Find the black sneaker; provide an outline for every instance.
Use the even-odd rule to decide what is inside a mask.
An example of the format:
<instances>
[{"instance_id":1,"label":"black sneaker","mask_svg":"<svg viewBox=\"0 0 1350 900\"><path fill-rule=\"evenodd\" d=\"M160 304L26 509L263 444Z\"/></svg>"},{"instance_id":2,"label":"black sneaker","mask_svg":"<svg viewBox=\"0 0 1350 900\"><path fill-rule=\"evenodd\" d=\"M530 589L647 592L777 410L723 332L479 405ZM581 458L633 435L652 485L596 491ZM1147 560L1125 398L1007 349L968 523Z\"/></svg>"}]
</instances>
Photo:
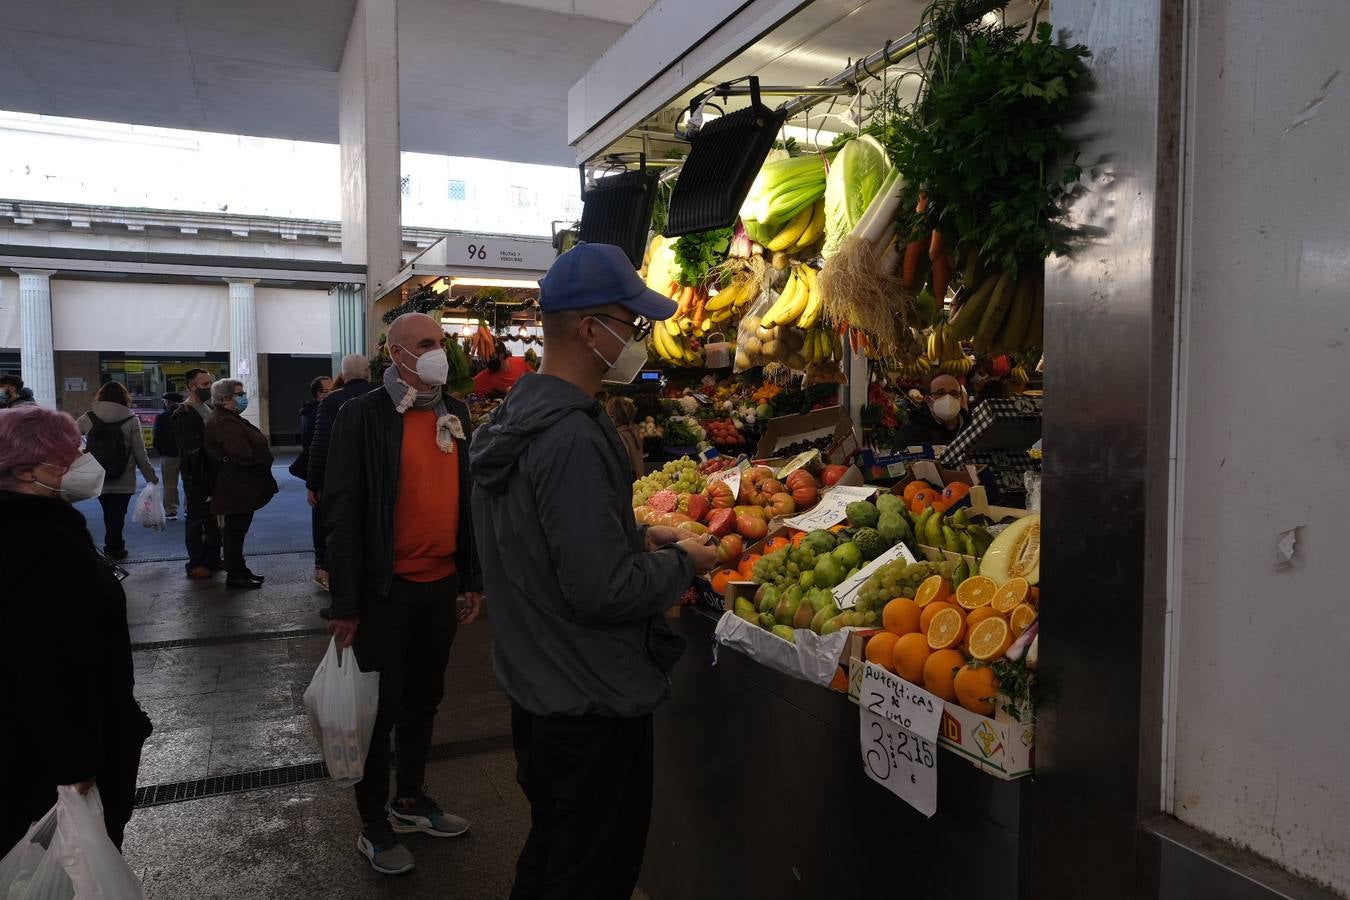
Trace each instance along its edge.
<instances>
[{"instance_id":1,"label":"black sneaker","mask_svg":"<svg viewBox=\"0 0 1350 900\"><path fill-rule=\"evenodd\" d=\"M388 821L380 820L365 826L357 841L357 848L368 860L372 868L381 874L394 875L406 873L414 868L414 860L410 851L400 843Z\"/></svg>"},{"instance_id":2,"label":"black sneaker","mask_svg":"<svg viewBox=\"0 0 1350 900\"><path fill-rule=\"evenodd\" d=\"M129 553L125 548L118 550L109 550L105 549L105 554L111 559L115 561L121 561L127 559Z\"/></svg>"},{"instance_id":3,"label":"black sneaker","mask_svg":"<svg viewBox=\"0 0 1350 900\"><path fill-rule=\"evenodd\" d=\"M442 812L435 802L423 793L418 798L397 798L390 804L390 823L394 832L401 833L421 832L436 837L460 837L469 830L469 822L460 817Z\"/></svg>"}]
</instances>

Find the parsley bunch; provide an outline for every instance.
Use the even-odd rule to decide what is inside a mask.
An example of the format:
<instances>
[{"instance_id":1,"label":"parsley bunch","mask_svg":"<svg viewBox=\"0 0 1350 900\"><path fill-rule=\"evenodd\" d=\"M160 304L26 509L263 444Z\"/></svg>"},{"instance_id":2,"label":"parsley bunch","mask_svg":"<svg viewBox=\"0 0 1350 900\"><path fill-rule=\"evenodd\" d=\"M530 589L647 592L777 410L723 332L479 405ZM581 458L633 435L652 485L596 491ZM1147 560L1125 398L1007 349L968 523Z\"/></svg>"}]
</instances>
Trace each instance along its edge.
<instances>
[{"instance_id":1,"label":"parsley bunch","mask_svg":"<svg viewBox=\"0 0 1350 900\"><path fill-rule=\"evenodd\" d=\"M676 242L674 249L675 258L680 269L679 283L689 287L698 287L704 284L711 269L719 264L726 258L734 232L734 228L723 228L681 236Z\"/></svg>"}]
</instances>

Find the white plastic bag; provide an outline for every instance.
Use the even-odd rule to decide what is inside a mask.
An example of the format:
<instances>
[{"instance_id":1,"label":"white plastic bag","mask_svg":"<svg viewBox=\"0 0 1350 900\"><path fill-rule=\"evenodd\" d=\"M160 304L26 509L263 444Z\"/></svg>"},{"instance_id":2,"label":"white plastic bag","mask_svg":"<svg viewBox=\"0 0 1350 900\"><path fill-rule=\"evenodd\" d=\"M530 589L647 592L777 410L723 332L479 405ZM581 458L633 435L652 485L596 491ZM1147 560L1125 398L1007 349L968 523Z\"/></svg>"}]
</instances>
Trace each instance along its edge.
<instances>
[{"instance_id":1,"label":"white plastic bag","mask_svg":"<svg viewBox=\"0 0 1350 900\"><path fill-rule=\"evenodd\" d=\"M147 484L138 496L135 505L132 515L132 521L145 527L160 530L164 530L166 521L161 488L159 484Z\"/></svg>"},{"instance_id":2,"label":"white plastic bag","mask_svg":"<svg viewBox=\"0 0 1350 900\"><path fill-rule=\"evenodd\" d=\"M847 629L823 637L807 629L794 629L796 643L791 643L727 611L719 620L715 629L716 643L736 649L760 663L788 675L828 687L835 676L848 635Z\"/></svg>"},{"instance_id":3,"label":"white plastic bag","mask_svg":"<svg viewBox=\"0 0 1350 900\"><path fill-rule=\"evenodd\" d=\"M60 786L56 804L0 862L0 900L80 900L85 897L106 900L144 900L139 881L107 835L101 800L96 786L83 796L73 786Z\"/></svg>"},{"instance_id":4,"label":"white plastic bag","mask_svg":"<svg viewBox=\"0 0 1350 900\"><path fill-rule=\"evenodd\" d=\"M331 777L340 785L351 786L361 781L378 708L379 672L360 672L353 652L340 650L333 639L303 696L305 707Z\"/></svg>"}]
</instances>

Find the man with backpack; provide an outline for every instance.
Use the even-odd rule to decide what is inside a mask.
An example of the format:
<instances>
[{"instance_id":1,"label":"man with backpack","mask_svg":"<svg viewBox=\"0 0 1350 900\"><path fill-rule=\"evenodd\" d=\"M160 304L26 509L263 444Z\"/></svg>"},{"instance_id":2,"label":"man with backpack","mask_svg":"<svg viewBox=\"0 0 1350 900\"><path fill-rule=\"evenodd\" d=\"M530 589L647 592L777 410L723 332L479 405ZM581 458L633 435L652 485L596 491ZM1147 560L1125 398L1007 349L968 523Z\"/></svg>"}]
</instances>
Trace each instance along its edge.
<instances>
[{"instance_id":1,"label":"man with backpack","mask_svg":"<svg viewBox=\"0 0 1350 900\"><path fill-rule=\"evenodd\" d=\"M213 378L208 371L195 367L186 373L187 390L185 402L174 411L171 421L179 456L179 469L184 488L185 524L185 543L188 555L186 568L188 577L204 579L223 568L220 533L215 516L211 513L210 502L214 484L214 466L205 451L206 422L212 413L209 403Z\"/></svg>"},{"instance_id":2,"label":"man with backpack","mask_svg":"<svg viewBox=\"0 0 1350 900\"><path fill-rule=\"evenodd\" d=\"M79 418L78 425L86 437L86 449L104 469L105 478L99 500L103 514L105 530L104 552L113 560L120 561L128 556L123 533L126 514L132 496L136 491L136 467L140 469L147 482L155 485L159 480L146 452L140 421L130 409L131 397L126 387L119 382L111 381L102 385L96 394L91 410Z\"/></svg>"}]
</instances>

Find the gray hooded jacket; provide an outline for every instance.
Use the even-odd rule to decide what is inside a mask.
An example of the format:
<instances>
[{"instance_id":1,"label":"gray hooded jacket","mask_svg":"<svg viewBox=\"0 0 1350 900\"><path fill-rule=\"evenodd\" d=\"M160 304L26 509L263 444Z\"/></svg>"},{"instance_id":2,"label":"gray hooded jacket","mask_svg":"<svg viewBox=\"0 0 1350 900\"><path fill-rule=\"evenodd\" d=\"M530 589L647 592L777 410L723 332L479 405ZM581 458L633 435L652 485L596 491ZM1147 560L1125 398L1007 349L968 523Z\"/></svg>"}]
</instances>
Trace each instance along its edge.
<instances>
[{"instance_id":1,"label":"gray hooded jacket","mask_svg":"<svg viewBox=\"0 0 1350 900\"><path fill-rule=\"evenodd\" d=\"M493 666L501 686L516 703L535 715L641 716L653 711L668 695L668 674L683 647L683 641L671 631L662 614L691 583L693 572L689 556L674 546L647 553L632 511L631 472L628 457L608 417L595 400L570 383L549 375L523 375L488 424L475 432L471 450L472 508L494 636Z\"/></svg>"}]
</instances>

